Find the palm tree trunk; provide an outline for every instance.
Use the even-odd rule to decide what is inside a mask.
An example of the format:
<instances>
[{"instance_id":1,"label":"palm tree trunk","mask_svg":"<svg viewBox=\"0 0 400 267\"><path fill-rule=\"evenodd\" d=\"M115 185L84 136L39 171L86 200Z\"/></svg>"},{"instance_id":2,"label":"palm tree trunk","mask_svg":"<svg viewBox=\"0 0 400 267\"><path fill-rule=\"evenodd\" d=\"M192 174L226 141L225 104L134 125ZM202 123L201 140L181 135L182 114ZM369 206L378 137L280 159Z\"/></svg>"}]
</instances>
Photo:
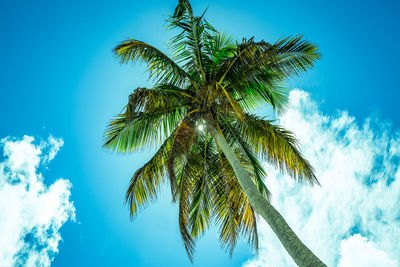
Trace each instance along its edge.
<instances>
[{"instance_id":1,"label":"palm tree trunk","mask_svg":"<svg viewBox=\"0 0 400 267\"><path fill-rule=\"evenodd\" d=\"M230 146L228 144L225 139L215 127L211 120L207 119L206 122L208 129L218 145L232 166L240 184L249 200L252 207L265 219L279 239L286 250L298 266L304 267L319 266L326 266L309 248L304 245L277 210L272 206L268 200L263 197L245 169L242 165Z\"/></svg>"}]
</instances>

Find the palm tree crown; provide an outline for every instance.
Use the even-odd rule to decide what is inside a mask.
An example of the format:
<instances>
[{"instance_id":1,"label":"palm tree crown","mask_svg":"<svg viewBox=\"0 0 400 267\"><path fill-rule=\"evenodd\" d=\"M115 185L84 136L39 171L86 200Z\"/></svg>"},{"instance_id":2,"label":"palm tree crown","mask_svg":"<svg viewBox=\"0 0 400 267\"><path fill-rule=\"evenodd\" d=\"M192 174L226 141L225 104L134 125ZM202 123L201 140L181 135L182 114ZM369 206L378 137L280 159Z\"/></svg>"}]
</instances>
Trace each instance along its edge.
<instances>
[{"instance_id":1,"label":"palm tree crown","mask_svg":"<svg viewBox=\"0 0 400 267\"><path fill-rule=\"evenodd\" d=\"M173 14L167 21L169 27L180 31L169 42L171 57L149 44L133 39L125 40L113 50L122 63L142 61L147 64L147 70L155 82L153 88L138 88L129 96L129 100L123 112L110 122L105 133L105 147L113 151L130 152L151 145L160 147L153 157L132 176L126 195L126 200L130 207L130 215L135 216L138 210L156 198L161 184L168 178L173 199L179 206L179 226L186 249L191 260L194 250L194 242L212 222L219 226L221 245L227 248L231 253L240 235L246 236L256 249L258 244L256 212L238 180L237 174L212 133L213 128L224 138L264 198L269 199L269 191L263 181L266 175L259 160L266 160L296 179L318 183L309 163L300 153L296 139L292 133L268 120L250 113L260 104L268 103L279 113L285 110L288 90L283 86L286 78L311 68L320 55L316 46L298 36L283 38L272 44L252 38L236 42L229 36L218 31L205 20L204 13L200 16L194 16L188 0L180 0Z\"/></svg>"}]
</instances>

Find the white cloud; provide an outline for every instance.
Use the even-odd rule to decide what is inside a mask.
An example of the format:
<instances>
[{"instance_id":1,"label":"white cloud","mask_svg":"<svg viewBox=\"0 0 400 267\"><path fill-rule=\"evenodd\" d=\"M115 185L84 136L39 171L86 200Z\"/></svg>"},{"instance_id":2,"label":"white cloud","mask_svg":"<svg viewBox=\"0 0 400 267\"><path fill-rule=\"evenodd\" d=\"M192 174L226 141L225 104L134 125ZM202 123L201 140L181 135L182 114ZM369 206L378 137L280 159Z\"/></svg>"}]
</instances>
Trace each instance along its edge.
<instances>
[{"instance_id":1,"label":"white cloud","mask_svg":"<svg viewBox=\"0 0 400 267\"><path fill-rule=\"evenodd\" d=\"M59 138L54 138L53 136L49 136L47 143L44 143L45 147L49 147L49 150L48 154L43 157L43 162L47 163L54 159L54 158L60 149L64 144L63 139Z\"/></svg>"},{"instance_id":2,"label":"white cloud","mask_svg":"<svg viewBox=\"0 0 400 267\"><path fill-rule=\"evenodd\" d=\"M360 127L355 119L346 112L341 111L332 116L323 115L317 105L305 91L293 90L290 94L290 109L281 119L281 124L295 133L301 144L303 154L312 163L322 187L311 187L306 184L297 183L288 177L279 173L271 166L265 166L269 176L266 182L272 193L272 203L282 214L300 238L311 249L329 266L399 266L400 260L400 247L397 243L400 239L400 133L392 130L390 124L368 119ZM260 220L259 230L260 236L260 253L244 265L246 266L296 266L267 224ZM366 259L371 259L368 265L364 264Z\"/></svg>"},{"instance_id":3,"label":"white cloud","mask_svg":"<svg viewBox=\"0 0 400 267\"><path fill-rule=\"evenodd\" d=\"M388 256L385 252L381 250L376 248L376 245L372 242L367 241L367 239L363 237L359 234L355 234L347 239L342 241L340 246L341 258L338 265L340 267L355 266L372 267L381 266L390 267L394 267L398 266L396 261L388 257Z\"/></svg>"},{"instance_id":4,"label":"white cloud","mask_svg":"<svg viewBox=\"0 0 400 267\"><path fill-rule=\"evenodd\" d=\"M62 139L55 139L50 137L48 142L38 145L34 145L34 137L24 136L22 140L7 138L1 140L5 158L0 164L0 266L49 266L58 250L58 244L61 239L59 232L60 227L69 219L75 220L75 209L70 199L70 193L71 183L64 179L59 179L49 186L43 184L44 177L36 171L41 162L45 163L52 160L63 143ZM48 150L48 154L43 154L43 149Z\"/></svg>"}]
</instances>

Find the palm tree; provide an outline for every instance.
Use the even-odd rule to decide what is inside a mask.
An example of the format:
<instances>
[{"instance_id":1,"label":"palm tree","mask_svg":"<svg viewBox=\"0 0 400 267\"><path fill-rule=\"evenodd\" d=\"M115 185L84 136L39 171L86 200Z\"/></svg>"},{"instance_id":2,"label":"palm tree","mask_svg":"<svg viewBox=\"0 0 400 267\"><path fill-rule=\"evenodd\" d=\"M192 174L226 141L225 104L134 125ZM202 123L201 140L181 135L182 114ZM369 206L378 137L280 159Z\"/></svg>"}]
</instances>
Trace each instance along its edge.
<instances>
[{"instance_id":1,"label":"palm tree","mask_svg":"<svg viewBox=\"0 0 400 267\"><path fill-rule=\"evenodd\" d=\"M110 122L105 133L105 148L122 153L134 151L150 145L155 145L159 149L150 160L133 175L126 194L126 200L130 207L130 216L135 216L139 210L156 198L161 184L168 178L173 200L179 204L179 227L184 244L191 261L193 255L195 241L212 222L219 226L221 244L232 253L238 238L244 234L256 250L258 245L257 224L257 213L265 219L295 262L300 266L326 266L300 240L269 201L269 192L263 181L266 174L258 158L266 160L294 178L312 184L318 183L311 165L300 153L297 141L292 133L268 120L251 113L260 104L269 104L279 113L284 111L287 100L288 91L284 86L285 79L309 69L320 56L317 47L298 36L280 39L273 44L263 41L255 41L253 37L236 43L227 35L218 31L204 19L204 14L194 17L189 0L180 0L174 13L167 21L169 27L180 32L170 40L169 47L173 56L169 57L160 50L146 43L133 39L125 40L113 50L122 63L142 61L147 64L147 71L155 81L154 88L138 88L129 96L129 100L123 112Z\"/></svg>"}]
</instances>

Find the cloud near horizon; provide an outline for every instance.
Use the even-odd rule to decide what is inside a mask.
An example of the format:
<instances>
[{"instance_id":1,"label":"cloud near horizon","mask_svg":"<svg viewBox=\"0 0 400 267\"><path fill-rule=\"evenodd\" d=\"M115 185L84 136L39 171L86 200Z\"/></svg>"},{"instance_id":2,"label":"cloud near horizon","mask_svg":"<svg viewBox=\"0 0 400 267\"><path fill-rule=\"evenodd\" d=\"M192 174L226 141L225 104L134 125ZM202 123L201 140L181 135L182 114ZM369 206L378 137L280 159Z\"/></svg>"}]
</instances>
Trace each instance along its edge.
<instances>
[{"instance_id":1,"label":"cloud near horizon","mask_svg":"<svg viewBox=\"0 0 400 267\"><path fill-rule=\"evenodd\" d=\"M398 243L400 239L400 132L392 130L392 124L369 118L360 126L354 117L342 110L333 115L326 115L321 112L317 103L313 101L308 93L300 90L293 90L290 94L290 103L288 111L281 117L280 123L293 132L300 141L303 154L313 165L321 186L311 187L304 183L298 183L285 175L281 174L272 166L266 165L268 176L266 183L272 193L272 203L280 212L300 238L315 254L329 266L349 267L354 266L400 266L400 247ZM260 238L260 252L243 265L247 267L266 266L280 267L296 266L268 225L261 219L258 227Z\"/></svg>"},{"instance_id":2,"label":"cloud near horizon","mask_svg":"<svg viewBox=\"0 0 400 267\"><path fill-rule=\"evenodd\" d=\"M61 239L59 229L68 219L75 220L75 209L73 203L70 199L70 193L71 183L64 179L58 179L48 186L44 182L44 177L38 171L40 164L48 164L56 155L63 143L63 139L57 139L50 136L48 140L35 145L33 137L25 136L20 140L8 137L1 140L0 144L3 149L4 160L0 162L0 266L49 266L58 250L58 245Z\"/></svg>"}]
</instances>

